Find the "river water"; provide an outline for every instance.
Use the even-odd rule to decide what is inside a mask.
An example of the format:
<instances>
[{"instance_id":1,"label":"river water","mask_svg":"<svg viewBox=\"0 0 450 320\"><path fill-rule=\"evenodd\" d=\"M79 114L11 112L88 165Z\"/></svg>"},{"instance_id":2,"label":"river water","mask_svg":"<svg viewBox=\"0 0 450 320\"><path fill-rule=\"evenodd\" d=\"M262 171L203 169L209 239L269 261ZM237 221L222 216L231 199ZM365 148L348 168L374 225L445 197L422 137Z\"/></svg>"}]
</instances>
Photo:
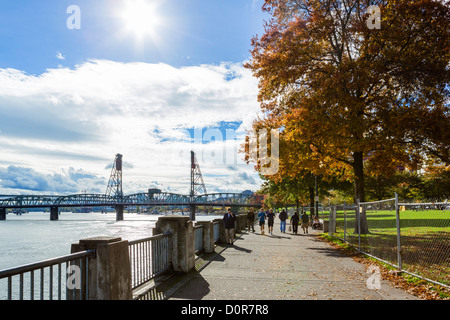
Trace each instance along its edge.
<instances>
[{"instance_id":1,"label":"river water","mask_svg":"<svg viewBox=\"0 0 450 320\"><path fill-rule=\"evenodd\" d=\"M133 240L151 236L158 216L152 215L124 214L124 221L116 221L115 213L102 214L98 213L73 213L61 212L58 221L50 221L50 214L42 212L33 212L21 215L8 214L5 222L0 220L0 270L70 254L71 243L78 243L82 239L99 236L107 236L120 237L126 240Z\"/></svg>"},{"instance_id":2,"label":"river water","mask_svg":"<svg viewBox=\"0 0 450 320\"><path fill-rule=\"evenodd\" d=\"M21 215L8 214L5 221L0 221L0 270L2 270L70 254L71 244L76 243L83 239L101 236L119 237L128 241L145 238L153 235L153 229L159 216L153 215L124 213L124 221L116 221L115 213L102 214L94 212L88 213L81 213L61 212L58 221L50 221L50 213L38 212L32 212ZM6 299L6 278L0 281L0 300ZM196 215L196 220L211 220L221 216L208 216Z\"/></svg>"},{"instance_id":3,"label":"river water","mask_svg":"<svg viewBox=\"0 0 450 320\"><path fill-rule=\"evenodd\" d=\"M66 255L70 254L71 244L78 243L80 239L102 236L120 237L128 241L144 238L153 235L153 229L159 216L153 215L125 213L123 221L116 221L115 213L102 214L98 212L82 213L61 212L58 221L50 221L50 213L38 212L33 212L21 215L8 214L5 221L0 221L0 270ZM196 220L211 220L221 216L204 216L197 214Z\"/></svg>"}]
</instances>

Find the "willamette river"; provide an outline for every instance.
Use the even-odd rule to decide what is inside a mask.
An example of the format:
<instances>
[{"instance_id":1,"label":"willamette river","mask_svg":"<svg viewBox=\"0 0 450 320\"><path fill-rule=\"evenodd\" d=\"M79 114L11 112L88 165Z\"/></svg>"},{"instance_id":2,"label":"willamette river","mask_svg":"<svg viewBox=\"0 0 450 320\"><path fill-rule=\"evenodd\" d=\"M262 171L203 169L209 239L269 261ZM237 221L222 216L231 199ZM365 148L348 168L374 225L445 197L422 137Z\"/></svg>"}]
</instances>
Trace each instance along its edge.
<instances>
[{"instance_id":1,"label":"willamette river","mask_svg":"<svg viewBox=\"0 0 450 320\"><path fill-rule=\"evenodd\" d=\"M102 214L98 213L61 213L58 221L50 221L50 213L32 212L27 214L20 215L8 214L5 222L0 220L0 270L34 262L70 254L71 243L77 243L81 239L99 236L109 236L120 237L127 240L132 240L151 236L157 219L157 215L124 214L124 221L116 221L115 213Z\"/></svg>"},{"instance_id":2,"label":"willamette river","mask_svg":"<svg viewBox=\"0 0 450 320\"><path fill-rule=\"evenodd\" d=\"M107 214L95 213L73 213L61 212L58 221L50 221L50 213L38 212L33 212L22 215L8 214L5 222L0 220L0 270L70 254L71 243L78 243L82 239L99 236L107 236L120 237L125 240L133 240L151 236L157 219L159 215L130 214L124 213L124 221L116 221L116 215L112 212ZM206 217L197 215L197 220L217 218L217 216Z\"/></svg>"},{"instance_id":3,"label":"willamette river","mask_svg":"<svg viewBox=\"0 0 450 320\"><path fill-rule=\"evenodd\" d=\"M7 214L6 221L0 221L0 270L6 269L70 254L71 244L80 242L78 240L99 236L105 236L120 237L125 240L133 240L147 237L152 235L158 215L130 214L124 213L124 221L116 221L115 213L102 214L98 213L73 213L61 212L58 221L50 221L50 213L38 212L32 212L24 215ZM3 286L5 281L0 281L0 300L5 299ZM205 216L197 215L197 220L212 219L219 216Z\"/></svg>"}]
</instances>

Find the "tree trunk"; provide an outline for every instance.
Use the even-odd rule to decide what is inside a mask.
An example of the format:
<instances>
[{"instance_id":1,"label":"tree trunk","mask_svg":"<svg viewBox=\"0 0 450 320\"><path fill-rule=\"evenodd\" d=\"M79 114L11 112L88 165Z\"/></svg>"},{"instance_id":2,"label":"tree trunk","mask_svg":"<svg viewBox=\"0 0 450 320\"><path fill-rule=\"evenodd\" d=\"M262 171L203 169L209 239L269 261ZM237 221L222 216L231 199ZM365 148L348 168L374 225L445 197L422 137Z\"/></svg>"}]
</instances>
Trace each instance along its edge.
<instances>
[{"instance_id":1,"label":"tree trunk","mask_svg":"<svg viewBox=\"0 0 450 320\"><path fill-rule=\"evenodd\" d=\"M314 199L315 199L314 194L314 188L312 185L310 188L309 186L309 190L310 206L310 215L314 214L315 209L313 208L315 208L315 204Z\"/></svg>"},{"instance_id":2,"label":"tree trunk","mask_svg":"<svg viewBox=\"0 0 450 320\"><path fill-rule=\"evenodd\" d=\"M364 177L363 156L363 152L355 152L353 155L353 167L355 176L354 187L354 192L355 202L359 199L359 202L365 202ZM356 216L355 223L355 233L358 233L359 230L358 225L358 221L360 221L360 230L361 234L365 234L369 233L365 210L363 207L360 207L359 214L359 220Z\"/></svg>"}]
</instances>

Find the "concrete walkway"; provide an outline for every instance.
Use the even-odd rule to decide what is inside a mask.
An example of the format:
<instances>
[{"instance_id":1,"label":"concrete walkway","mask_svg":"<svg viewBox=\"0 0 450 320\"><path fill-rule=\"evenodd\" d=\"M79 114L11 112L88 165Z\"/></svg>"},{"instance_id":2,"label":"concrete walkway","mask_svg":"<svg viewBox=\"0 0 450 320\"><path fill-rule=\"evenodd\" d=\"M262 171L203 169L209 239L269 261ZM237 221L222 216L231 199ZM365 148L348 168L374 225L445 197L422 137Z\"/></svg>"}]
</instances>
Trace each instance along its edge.
<instances>
[{"instance_id":1,"label":"concrete walkway","mask_svg":"<svg viewBox=\"0 0 450 320\"><path fill-rule=\"evenodd\" d=\"M216 253L204 256L198 265L197 270L185 275L179 275L158 288L163 291L164 299L222 300L375 300L416 300L417 298L391 286L388 282L382 280L380 290L368 289L367 280L370 276L364 265L356 262L350 257L344 256L319 238L316 231L310 230L310 234L304 234L299 226L299 234L294 235L290 232L281 233L276 222L273 235L259 235L259 226L255 226L255 232L245 232L239 235L233 246L216 246Z\"/></svg>"}]
</instances>

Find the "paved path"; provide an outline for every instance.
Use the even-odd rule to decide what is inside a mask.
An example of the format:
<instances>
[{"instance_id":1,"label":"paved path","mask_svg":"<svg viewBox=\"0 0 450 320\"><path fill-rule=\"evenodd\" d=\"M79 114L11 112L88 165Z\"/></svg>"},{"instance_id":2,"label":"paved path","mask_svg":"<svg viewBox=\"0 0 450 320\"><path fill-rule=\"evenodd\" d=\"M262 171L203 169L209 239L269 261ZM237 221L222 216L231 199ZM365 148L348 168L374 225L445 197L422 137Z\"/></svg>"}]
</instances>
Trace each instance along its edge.
<instances>
[{"instance_id":1,"label":"paved path","mask_svg":"<svg viewBox=\"0 0 450 320\"><path fill-rule=\"evenodd\" d=\"M393 288L389 283L382 280L380 290L369 289L366 283L370 275L366 271L366 267L349 257L343 255L323 241L311 229L309 234L304 234L300 227L299 234L295 235L289 232L281 233L279 229L279 225L275 224L273 235L259 235L259 226L254 227L256 232L245 232L236 239L233 246L217 247L216 253L206 258L199 270L178 278L170 289L166 288L165 297L171 299L218 300L315 300L336 300L340 299L351 300L378 300L382 299L397 300L413 300L417 298L399 289Z\"/></svg>"}]
</instances>

